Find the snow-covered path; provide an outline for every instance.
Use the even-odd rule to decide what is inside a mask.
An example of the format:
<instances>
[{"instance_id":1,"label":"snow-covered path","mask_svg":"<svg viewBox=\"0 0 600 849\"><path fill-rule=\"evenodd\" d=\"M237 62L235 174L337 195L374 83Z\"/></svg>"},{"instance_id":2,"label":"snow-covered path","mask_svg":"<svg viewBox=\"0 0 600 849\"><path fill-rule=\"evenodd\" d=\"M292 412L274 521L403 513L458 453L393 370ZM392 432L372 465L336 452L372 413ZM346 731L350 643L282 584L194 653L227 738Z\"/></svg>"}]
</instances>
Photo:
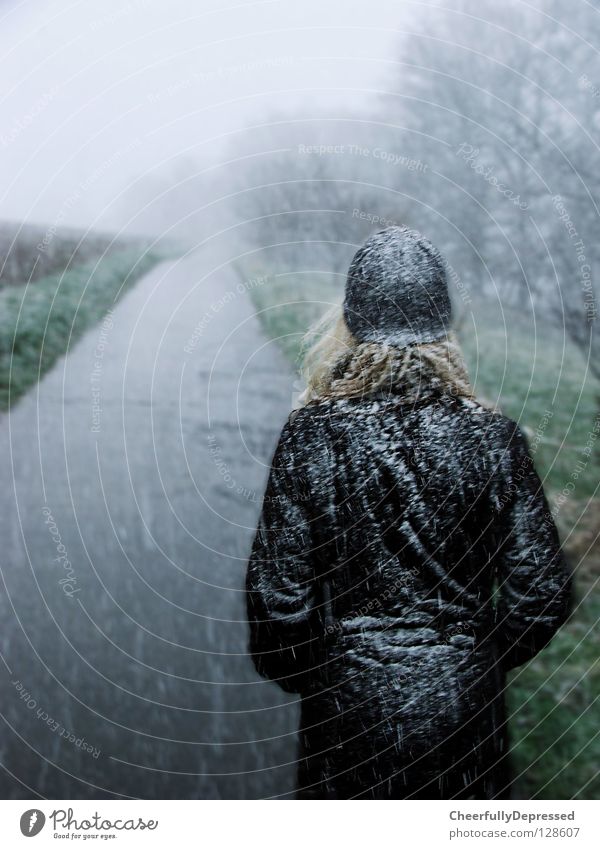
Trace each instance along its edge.
<instances>
[{"instance_id":1,"label":"snow-covered path","mask_svg":"<svg viewBox=\"0 0 600 849\"><path fill-rule=\"evenodd\" d=\"M4 798L37 794L52 798L115 796L174 798L251 798L286 794L293 790L297 709L293 699L257 677L247 656L243 579L271 454L290 405L293 377L277 347L262 336L246 290L262 281L241 280L216 249L203 249L183 259L156 267L0 422L3 491L0 611L1 755L0 789Z\"/></svg>"}]
</instances>

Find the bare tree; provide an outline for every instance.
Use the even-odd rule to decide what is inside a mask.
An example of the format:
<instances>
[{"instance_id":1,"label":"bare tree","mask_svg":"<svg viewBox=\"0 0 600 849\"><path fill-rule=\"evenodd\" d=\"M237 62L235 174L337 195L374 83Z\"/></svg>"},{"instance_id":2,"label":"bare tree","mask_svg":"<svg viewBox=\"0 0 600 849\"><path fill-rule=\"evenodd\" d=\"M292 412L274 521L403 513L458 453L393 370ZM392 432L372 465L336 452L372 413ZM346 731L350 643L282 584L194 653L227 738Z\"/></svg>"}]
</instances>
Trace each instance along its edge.
<instances>
[{"instance_id":1,"label":"bare tree","mask_svg":"<svg viewBox=\"0 0 600 849\"><path fill-rule=\"evenodd\" d=\"M487 285L497 287L506 301L534 306L542 314L562 322L574 343L582 350L595 374L600 377L593 279L599 261L597 241L600 192L599 151L595 140L600 122L600 17L597 3L575 3L572 8L555 0L526 5L515 0L500 4L461 0L419 20L399 46L399 72L384 106L387 114L393 109L404 129L404 144L432 164L425 179L421 180L420 203L428 229L448 218L440 233L446 250L484 291Z\"/></svg>"}]
</instances>

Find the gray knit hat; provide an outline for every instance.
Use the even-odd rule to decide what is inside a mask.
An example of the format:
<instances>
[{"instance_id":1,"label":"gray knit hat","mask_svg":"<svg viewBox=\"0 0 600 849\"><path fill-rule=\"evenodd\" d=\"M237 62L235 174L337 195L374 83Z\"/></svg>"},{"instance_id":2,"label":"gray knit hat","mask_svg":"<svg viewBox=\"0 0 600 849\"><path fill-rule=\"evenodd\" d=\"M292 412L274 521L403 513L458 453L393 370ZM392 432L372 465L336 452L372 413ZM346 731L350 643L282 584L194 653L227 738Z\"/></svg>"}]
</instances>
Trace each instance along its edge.
<instances>
[{"instance_id":1,"label":"gray knit hat","mask_svg":"<svg viewBox=\"0 0 600 849\"><path fill-rule=\"evenodd\" d=\"M350 331L359 342L377 342L403 347L416 343L430 342L445 337L450 329L451 307L443 258L434 246L418 232L409 228L393 226L373 234L356 253L349 268L345 290L344 317Z\"/></svg>"}]
</instances>

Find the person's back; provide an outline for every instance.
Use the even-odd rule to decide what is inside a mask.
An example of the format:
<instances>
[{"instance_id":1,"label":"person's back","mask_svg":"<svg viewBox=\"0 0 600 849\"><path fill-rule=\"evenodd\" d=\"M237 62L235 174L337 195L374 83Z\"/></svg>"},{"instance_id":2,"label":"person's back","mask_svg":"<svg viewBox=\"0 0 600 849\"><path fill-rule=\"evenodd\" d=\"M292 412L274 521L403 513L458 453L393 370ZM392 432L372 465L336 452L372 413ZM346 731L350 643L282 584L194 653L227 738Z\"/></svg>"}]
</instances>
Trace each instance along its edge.
<instances>
[{"instance_id":1,"label":"person's back","mask_svg":"<svg viewBox=\"0 0 600 849\"><path fill-rule=\"evenodd\" d=\"M286 689L302 693L301 747L299 781L303 797L502 798L509 795L508 747L503 695L506 671L534 656L550 639L567 614L570 582L551 516L520 429L514 422L476 402L457 379L439 380L440 369L423 366L415 380L415 351L399 346L389 356L386 380L367 393L345 395L343 390L313 400L292 415L283 430L275 456L248 571L248 601L252 652L259 671ZM491 603L495 580L498 585L497 601Z\"/></svg>"}]
</instances>

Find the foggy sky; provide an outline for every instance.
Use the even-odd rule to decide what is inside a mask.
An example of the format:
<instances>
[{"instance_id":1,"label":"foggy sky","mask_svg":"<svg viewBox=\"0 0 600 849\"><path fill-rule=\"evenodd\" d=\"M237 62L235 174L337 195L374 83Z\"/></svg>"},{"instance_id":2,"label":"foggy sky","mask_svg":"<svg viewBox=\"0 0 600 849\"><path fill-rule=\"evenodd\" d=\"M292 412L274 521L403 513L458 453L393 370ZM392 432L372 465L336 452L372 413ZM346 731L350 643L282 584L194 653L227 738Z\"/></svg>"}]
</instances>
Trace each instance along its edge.
<instances>
[{"instance_id":1,"label":"foggy sky","mask_svg":"<svg viewBox=\"0 0 600 849\"><path fill-rule=\"evenodd\" d=\"M228 0L101 0L26 0L22 3L0 2L1 99L0 128L1 219L115 228L122 226L121 194L138 175L171 169L173 160L181 156L211 161L220 154L229 135L277 110L309 103L317 109L364 104L367 111L388 78L403 21L419 4L386 0L357 4L342 0L268 0L260 2Z\"/></svg>"}]
</instances>

